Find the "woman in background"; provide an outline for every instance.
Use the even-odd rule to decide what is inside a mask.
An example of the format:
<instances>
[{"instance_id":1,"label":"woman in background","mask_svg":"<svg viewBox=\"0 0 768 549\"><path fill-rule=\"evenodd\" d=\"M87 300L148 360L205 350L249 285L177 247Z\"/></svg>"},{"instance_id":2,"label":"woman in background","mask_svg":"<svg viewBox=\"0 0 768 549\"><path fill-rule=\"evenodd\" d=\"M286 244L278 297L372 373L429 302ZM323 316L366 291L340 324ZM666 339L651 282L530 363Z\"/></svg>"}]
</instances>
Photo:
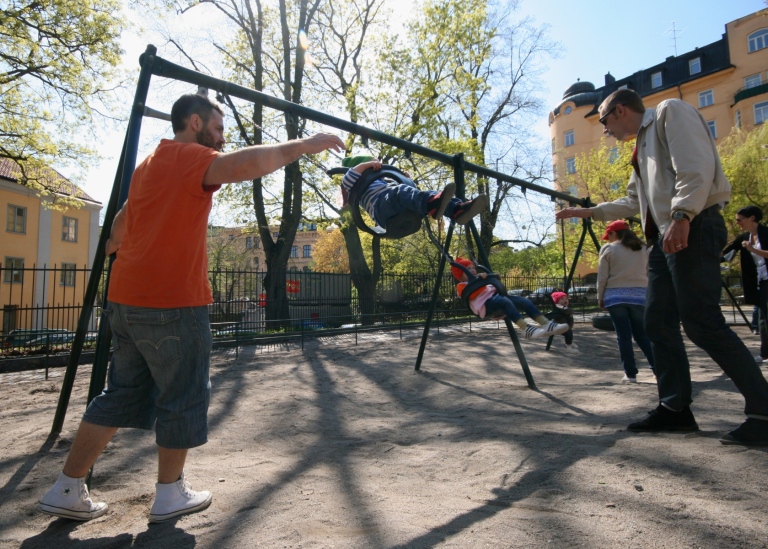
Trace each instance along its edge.
<instances>
[{"instance_id":1,"label":"woman in background","mask_svg":"<svg viewBox=\"0 0 768 549\"><path fill-rule=\"evenodd\" d=\"M654 363L650 341L646 335L643 322L646 291L647 286L648 254L643 241L638 238L625 221L617 220L609 224L602 239L609 242L600 250L599 259L597 290L599 306L608 310L614 325L622 364L625 374L621 382L637 383L637 370L632 343L633 337L642 351L653 371Z\"/></svg>"}]
</instances>

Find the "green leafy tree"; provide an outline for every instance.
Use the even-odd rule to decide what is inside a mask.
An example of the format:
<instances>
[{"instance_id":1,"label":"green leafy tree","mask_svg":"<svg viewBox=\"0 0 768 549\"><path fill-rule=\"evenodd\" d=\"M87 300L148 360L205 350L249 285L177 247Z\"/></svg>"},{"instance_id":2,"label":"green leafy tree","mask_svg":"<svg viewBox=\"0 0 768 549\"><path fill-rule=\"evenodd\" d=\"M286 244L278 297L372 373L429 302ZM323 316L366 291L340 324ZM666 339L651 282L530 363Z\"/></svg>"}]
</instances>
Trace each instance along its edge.
<instances>
[{"instance_id":1,"label":"green leafy tree","mask_svg":"<svg viewBox=\"0 0 768 549\"><path fill-rule=\"evenodd\" d=\"M603 137L598 147L580 154L576 158L576 173L564 176L561 184L564 189L577 188L579 197L589 197L593 203L609 202L626 195L627 184L632 173L631 157L635 142L617 142L613 147L608 147ZM580 221L570 222L564 222L567 262L572 260L582 231ZM580 260L593 267L597 266L598 252L588 236L583 246ZM606 225L595 221L593 229L599 239Z\"/></svg>"},{"instance_id":2,"label":"green leafy tree","mask_svg":"<svg viewBox=\"0 0 768 549\"><path fill-rule=\"evenodd\" d=\"M721 144L718 148L725 173L732 186L731 201L727 207L728 212L734 212L747 205L757 205L768 217L768 127L764 123L749 132L739 129L734 130ZM732 234L736 235L740 231L733 220L734 215L726 215L725 218Z\"/></svg>"},{"instance_id":3,"label":"green leafy tree","mask_svg":"<svg viewBox=\"0 0 768 549\"><path fill-rule=\"evenodd\" d=\"M108 101L108 84L120 59L119 37L124 25L118 0L97 0L28 2L8 0L0 4L0 137L0 157L14 161L19 169L19 181L41 194L48 194L57 182L48 180L46 166L69 161L84 167L95 155L94 151L80 143L79 136L94 124L98 106Z\"/></svg>"}]
</instances>

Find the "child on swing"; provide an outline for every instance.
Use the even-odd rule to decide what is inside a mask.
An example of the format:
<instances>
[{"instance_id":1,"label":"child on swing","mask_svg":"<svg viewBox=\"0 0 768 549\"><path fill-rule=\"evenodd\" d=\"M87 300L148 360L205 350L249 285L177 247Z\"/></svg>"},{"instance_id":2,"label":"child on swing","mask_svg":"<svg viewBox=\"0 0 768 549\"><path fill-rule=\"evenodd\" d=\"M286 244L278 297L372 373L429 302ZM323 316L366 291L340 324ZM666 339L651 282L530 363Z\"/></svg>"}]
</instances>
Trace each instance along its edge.
<instances>
[{"instance_id":1,"label":"child on swing","mask_svg":"<svg viewBox=\"0 0 768 549\"><path fill-rule=\"evenodd\" d=\"M369 186L360 199L360 204L380 227L387 229L387 221L404 210L414 211L424 216L429 215L436 220L445 215L460 225L464 225L488 206L488 197L482 194L473 200L462 201L454 197L456 187L454 183L450 183L441 191L420 191L410 179L404 184L396 184L382 180L376 180ZM343 205L347 205L349 192L365 171L369 169L379 170L382 166L382 162L370 156L359 155L347 157L342 160L342 166L349 168L342 181Z\"/></svg>"},{"instance_id":2,"label":"child on swing","mask_svg":"<svg viewBox=\"0 0 768 549\"><path fill-rule=\"evenodd\" d=\"M471 311L481 318L502 314L510 318L522 331L525 339L532 339L565 333L570 328L568 324L560 324L546 318L530 300L517 296L499 295L497 289L492 285L488 284L475 291L470 297L469 304ZM457 257L454 262L466 267L471 274L471 279L460 267L452 266L451 271L454 277L458 280L457 291L460 297L468 282L477 278L487 278L487 273L482 272L478 273L474 262L465 258ZM524 311L529 317L539 324L538 326L526 322L520 313L518 307Z\"/></svg>"},{"instance_id":3,"label":"child on swing","mask_svg":"<svg viewBox=\"0 0 768 549\"><path fill-rule=\"evenodd\" d=\"M558 323L564 323L568 325L569 329L563 333L567 351L574 352L579 352L578 347L573 341L573 332L574 318L573 311L569 306L569 296L565 292L559 291L555 291L550 295L555 305L554 310L546 315L549 318Z\"/></svg>"}]
</instances>

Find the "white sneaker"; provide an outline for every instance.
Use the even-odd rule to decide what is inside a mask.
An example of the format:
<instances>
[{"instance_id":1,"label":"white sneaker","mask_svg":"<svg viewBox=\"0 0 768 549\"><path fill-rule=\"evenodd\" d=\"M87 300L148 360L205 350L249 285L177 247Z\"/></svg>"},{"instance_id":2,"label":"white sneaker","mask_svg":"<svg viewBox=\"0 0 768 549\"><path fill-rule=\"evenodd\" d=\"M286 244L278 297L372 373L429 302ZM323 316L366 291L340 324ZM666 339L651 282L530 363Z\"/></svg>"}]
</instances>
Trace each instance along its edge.
<instances>
[{"instance_id":1,"label":"white sneaker","mask_svg":"<svg viewBox=\"0 0 768 549\"><path fill-rule=\"evenodd\" d=\"M756 363L760 363L764 362L764 360L762 356L760 355L755 355L754 358L756 362Z\"/></svg>"},{"instance_id":2,"label":"white sneaker","mask_svg":"<svg viewBox=\"0 0 768 549\"><path fill-rule=\"evenodd\" d=\"M624 383L637 383L637 381L636 377L629 377L625 374L621 381Z\"/></svg>"},{"instance_id":3,"label":"white sneaker","mask_svg":"<svg viewBox=\"0 0 768 549\"><path fill-rule=\"evenodd\" d=\"M570 327L567 323L562 324L558 324L551 320L540 327L549 335L558 335L567 332Z\"/></svg>"},{"instance_id":4,"label":"white sneaker","mask_svg":"<svg viewBox=\"0 0 768 549\"><path fill-rule=\"evenodd\" d=\"M185 480L183 471L181 477L175 482L166 484L156 483L156 497L150 512L149 523L156 523L163 522L179 516L196 512L207 508L212 501L212 494L208 491L191 491L190 484Z\"/></svg>"},{"instance_id":5,"label":"white sneaker","mask_svg":"<svg viewBox=\"0 0 768 549\"><path fill-rule=\"evenodd\" d=\"M566 344L565 347L566 347L566 351L574 353L578 353L580 352L578 346L575 344L569 344L571 345Z\"/></svg>"},{"instance_id":6,"label":"white sneaker","mask_svg":"<svg viewBox=\"0 0 768 549\"><path fill-rule=\"evenodd\" d=\"M524 339L534 339L542 337L548 334L543 329L535 325L529 324L524 331Z\"/></svg>"},{"instance_id":7,"label":"white sneaker","mask_svg":"<svg viewBox=\"0 0 768 549\"><path fill-rule=\"evenodd\" d=\"M108 506L105 502L93 503L89 496L88 488L85 484L85 478L73 478L60 473L56 482L40 500L37 506L37 510L50 515L82 521L87 521L101 516L106 513Z\"/></svg>"}]
</instances>

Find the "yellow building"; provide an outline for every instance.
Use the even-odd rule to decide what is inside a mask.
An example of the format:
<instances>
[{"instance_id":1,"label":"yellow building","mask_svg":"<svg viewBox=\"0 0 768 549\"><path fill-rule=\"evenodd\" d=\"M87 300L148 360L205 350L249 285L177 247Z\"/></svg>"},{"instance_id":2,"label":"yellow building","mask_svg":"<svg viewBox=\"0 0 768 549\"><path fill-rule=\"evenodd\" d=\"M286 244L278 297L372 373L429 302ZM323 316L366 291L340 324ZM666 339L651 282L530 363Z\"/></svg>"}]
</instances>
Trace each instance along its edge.
<instances>
[{"instance_id":1,"label":"yellow building","mask_svg":"<svg viewBox=\"0 0 768 549\"><path fill-rule=\"evenodd\" d=\"M562 102L549 113L549 123L552 142L553 174L556 189L580 197L586 196L586 190L565 182L565 175L576 173L576 160L579 155L599 146L604 127L599 123L598 106L610 93L623 88L633 89L642 96L646 107L653 107L665 99L676 98L683 100L698 108L708 124L713 136L718 143L736 127L748 130L768 119L768 10L762 10L726 24L723 36L720 40L680 55L669 57L657 65L618 79L609 73L605 75L604 85L598 89L590 82L576 82L565 91ZM615 146L615 139L611 136L605 140L608 147Z\"/></svg>"},{"instance_id":2,"label":"yellow building","mask_svg":"<svg viewBox=\"0 0 768 549\"><path fill-rule=\"evenodd\" d=\"M564 174L575 171L575 159L581 153L598 146L603 135L603 128L598 119L597 107L610 93L623 88L633 89L641 95L647 107L653 107L663 100L673 98L681 99L697 107L708 123L714 138L718 142L728 135L733 127L739 127L748 130L768 119L768 9L741 18L726 24L723 39L677 56L673 56L654 66L619 79L606 73L604 86L597 88L591 82L577 82L565 91L562 102L549 114L549 121L553 154L553 170L557 189L566 192L570 190L557 184ZM607 146L612 146L616 140L607 137ZM585 189L575 189L582 197Z\"/></svg>"},{"instance_id":3,"label":"yellow building","mask_svg":"<svg viewBox=\"0 0 768 549\"><path fill-rule=\"evenodd\" d=\"M18 182L18 170L14 162L0 158L0 203L5 213L5 228L0 239L0 272L0 305L2 309L2 334L14 329L62 328L72 330L76 328L79 309L85 289L88 275L98 242L101 204L90 197L75 185L53 170L43 174L43 183L54 192L52 196L40 197L34 191ZM46 208L44 204L60 196L74 196L84 202L80 209L70 208L64 211Z\"/></svg>"},{"instance_id":4,"label":"yellow building","mask_svg":"<svg viewBox=\"0 0 768 549\"><path fill-rule=\"evenodd\" d=\"M265 255L258 232L252 232L241 227L230 228L222 227L211 227L208 240L209 262L212 268L222 267L249 270L266 271ZM299 225L287 265L287 270L300 271L309 270L312 260L312 253L313 247L319 236L316 224L303 222ZM277 237L277 227L272 227L273 238ZM217 259L216 255L220 254L221 260Z\"/></svg>"}]
</instances>

